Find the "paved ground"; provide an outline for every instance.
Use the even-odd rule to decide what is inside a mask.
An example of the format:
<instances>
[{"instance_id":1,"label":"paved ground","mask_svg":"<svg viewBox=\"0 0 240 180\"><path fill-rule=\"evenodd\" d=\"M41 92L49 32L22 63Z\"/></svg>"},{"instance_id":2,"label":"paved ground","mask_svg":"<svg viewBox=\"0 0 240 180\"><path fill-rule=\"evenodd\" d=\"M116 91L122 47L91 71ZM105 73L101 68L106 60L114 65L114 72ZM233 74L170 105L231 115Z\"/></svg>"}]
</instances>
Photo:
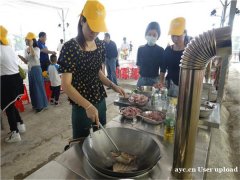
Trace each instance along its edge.
<instances>
[{"instance_id":1,"label":"paved ground","mask_svg":"<svg viewBox=\"0 0 240 180\"><path fill-rule=\"evenodd\" d=\"M22 141L15 144L6 144L3 140L9 131L5 115L3 118L5 130L1 131L1 179L22 179L36 170L43 165L63 152L63 148L68 142L71 136L71 129L70 114L71 110L65 94L61 94L60 103L58 107L51 106L46 110L36 115L32 110L30 105L26 105L26 110L21 115L27 127L27 132L22 135ZM230 68L229 81L227 88L226 98L222 110L222 121L220 129L214 129L213 132L212 145L209 160L209 167L234 167L240 164L239 160L240 158L239 128L240 116L239 112L240 107L239 102L240 102L239 87L240 73L238 68L240 64L236 64ZM118 114L118 108L113 105L113 101L116 97L116 93L111 90L108 90L107 106L108 110L107 116L109 121ZM207 179L240 179L240 177L231 173L208 173ZM125 80L120 82L125 89L131 89L136 82L134 81Z\"/></svg>"},{"instance_id":2,"label":"paved ground","mask_svg":"<svg viewBox=\"0 0 240 180\"><path fill-rule=\"evenodd\" d=\"M7 144L4 142L4 138L7 137L7 133L9 132L9 128L5 114L3 117L4 128L1 132L1 179L12 179L14 178L21 179L25 177L43 165L63 152L65 145L67 145L69 140L71 137L71 107L67 101L67 97L63 92L60 97L60 105L57 107L49 105L48 109L40 113L36 114L32 109L30 104L25 105L25 111L20 114L26 125L27 131L25 134L21 135L22 141L18 143L11 144ZM117 98L117 94L111 90L107 90L108 97L106 100L108 110L107 113L107 119L110 120L118 114L118 107L113 105L113 101ZM135 80L127 80L122 82L129 84L124 86L127 92L132 88L131 84L136 84Z\"/></svg>"},{"instance_id":3,"label":"paved ground","mask_svg":"<svg viewBox=\"0 0 240 180\"><path fill-rule=\"evenodd\" d=\"M240 86L240 63L232 63L230 67L228 80L225 93L224 101L221 108L221 124L219 129L212 129L212 139L210 152L209 157L209 162L208 167L213 168L219 167L222 168L227 168L238 167L238 173L232 174L234 173L217 173L215 172L207 173L207 179L240 179L240 90L239 92Z\"/></svg>"}]
</instances>

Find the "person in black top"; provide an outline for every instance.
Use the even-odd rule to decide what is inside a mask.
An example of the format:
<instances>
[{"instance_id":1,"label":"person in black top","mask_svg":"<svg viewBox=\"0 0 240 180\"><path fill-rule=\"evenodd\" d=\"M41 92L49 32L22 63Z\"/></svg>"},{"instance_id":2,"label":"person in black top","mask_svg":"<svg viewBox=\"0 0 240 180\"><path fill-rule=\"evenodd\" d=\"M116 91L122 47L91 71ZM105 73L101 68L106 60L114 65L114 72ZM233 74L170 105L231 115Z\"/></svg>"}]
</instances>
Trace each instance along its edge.
<instances>
[{"instance_id":1,"label":"person in black top","mask_svg":"<svg viewBox=\"0 0 240 180\"><path fill-rule=\"evenodd\" d=\"M103 41L96 39L99 32L106 32L105 17L105 8L100 2L95 0L96 1L87 1L81 14L78 26L78 33L77 37L70 40L63 45L59 59L60 68L59 70L62 74L62 88L68 96L72 105L72 117L73 139L89 136L89 129L94 121L98 126L100 121L102 125L106 125L106 104L105 100L106 96L106 92L103 85L110 87L115 91L125 96L125 93L123 89L112 82L104 75L101 69L102 64L105 59L105 45Z\"/></svg>"},{"instance_id":2,"label":"person in black top","mask_svg":"<svg viewBox=\"0 0 240 180\"><path fill-rule=\"evenodd\" d=\"M179 68L181 57L186 46L188 42L187 34L186 36L185 24L185 20L183 17L174 18L171 22L169 33L174 44L172 46L168 46L164 51L164 60L163 65L161 69L160 80L160 87L164 86L165 80L165 74L167 70L166 82L166 85L169 91L168 90L168 95L170 96L177 97L178 95L179 76L180 66Z\"/></svg>"},{"instance_id":3,"label":"person in black top","mask_svg":"<svg viewBox=\"0 0 240 180\"><path fill-rule=\"evenodd\" d=\"M148 43L138 48L137 57L137 61L136 65L139 67L140 71L140 76L138 80L137 85L138 87L143 86L152 86L157 83L159 82L159 70L162 65L164 49L156 44L156 41L159 39L160 35L160 27L158 23L156 22L150 22L148 26L145 33L145 37Z\"/></svg>"},{"instance_id":4,"label":"person in black top","mask_svg":"<svg viewBox=\"0 0 240 180\"><path fill-rule=\"evenodd\" d=\"M104 38L106 50L106 60L105 62L108 76L109 80L110 80L117 85L116 69L116 65L118 54L117 46L116 45L114 41L110 40L110 35L109 33L105 33Z\"/></svg>"}]
</instances>

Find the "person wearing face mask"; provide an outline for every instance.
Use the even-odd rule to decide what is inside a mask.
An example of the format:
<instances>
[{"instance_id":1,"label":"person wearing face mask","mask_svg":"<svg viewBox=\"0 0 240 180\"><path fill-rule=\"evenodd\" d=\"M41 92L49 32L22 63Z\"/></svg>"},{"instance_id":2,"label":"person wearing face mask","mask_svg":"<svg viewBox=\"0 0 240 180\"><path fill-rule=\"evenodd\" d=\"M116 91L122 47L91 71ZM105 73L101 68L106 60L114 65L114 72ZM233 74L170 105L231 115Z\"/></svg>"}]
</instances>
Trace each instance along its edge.
<instances>
[{"instance_id":1,"label":"person wearing face mask","mask_svg":"<svg viewBox=\"0 0 240 180\"><path fill-rule=\"evenodd\" d=\"M137 83L137 87L144 86L152 86L159 82L159 69L161 68L163 59L163 55L164 49L156 44L156 42L159 38L161 33L160 32L160 27L158 23L156 22L152 22L148 24L148 25L145 32L145 37L148 43L138 48L136 65L139 67L140 71L139 70L140 76Z\"/></svg>"},{"instance_id":2,"label":"person wearing face mask","mask_svg":"<svg viewBox=\"0 0 240 180\"><path fill-rule=\"evenodd\" d=\"M58 62L60 66L59 70L62 74L62 88L68 96L72 105L72 119L73 139L89 136L89 130L92 124L93 123L105 125L106 123L106 104L105 99L107 96L103 85L111 88L116 92L124 96L126 95L123 89L112 82L104 75L101 69L102 64L105 60L106 55L105 48L105 43L97 38L99 32L106 32L107 30L105 23L105 16L106 14L104 6L97 0L92 1L88 0L83 8L78 25L78 33L77 37L71 39L63 45Z\"/></svg>"},{"instance_id":3,"label":"person wearing face mask","mask_svg":"<svg viewBox=\"0 0 240 180\"><path fill-rule=\"evenodd\" d=\"M172 38L173 45L167 47L164 51L164 60L160 75L160 85L161 87L166 85L168 89L168 95L170 96L177 97L179 88L178 86L179 81L179 77L180 67L179 68L181 57L185 48L189 41L189 39L187 35L186 36L185 23L185 18L181 17L179 17L172 20L171 23L169 31L169 35L171 35L171 40ZM167 70L166 83L165 82L165 74Z\"/></svg>"}]
</instances>

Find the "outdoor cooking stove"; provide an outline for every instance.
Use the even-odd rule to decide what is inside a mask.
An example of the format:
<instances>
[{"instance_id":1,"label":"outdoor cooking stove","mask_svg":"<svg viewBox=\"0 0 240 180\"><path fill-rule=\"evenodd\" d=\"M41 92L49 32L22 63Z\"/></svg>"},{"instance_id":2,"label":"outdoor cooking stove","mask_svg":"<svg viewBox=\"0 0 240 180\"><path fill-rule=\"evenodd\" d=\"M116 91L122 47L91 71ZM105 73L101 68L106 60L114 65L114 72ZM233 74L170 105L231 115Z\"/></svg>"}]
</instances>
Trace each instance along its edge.
<instances>
[{"instance_id":1,"label":"outdoor cooking stove","mask_svg":"<svg viewBox=\"0 0 240 180\"><path fill-rule=\"evenodd\" d=\"M133 124L129 123L129 120L123 121L119 115L107 124L107 128L120 127L129 128L135 130L141 131L142 133L146 133L154 139L158 143L160 150L161 158L157 164L147 173L140 176L134 177L130 177L136 179L162 179L175 178L171 174L172 165L173 159L173 144L163 140L163 135L164 129L163 125L153 125L147 124L141 121L137 121L137 123ZM115 177L108 177L105 175L101 175L94 170L88 162L83 153L82 148L82 142L75 145L61 155L55 161L60 164L83 179L96 179L117 178ZM207 160L208 156L208 150L210 142L211 135L209 129L205 129L199 128L196 145L196 152L197 156L195 156L194 162L194 166L197 170L198 167L206 167ZM196 179L203 179L205 173L200 171L193 174Z\"/></svg>"},{"instance_id":2,"label":"outdoor cooking stove","mask_svg":"<svg viewBox=\"0 0 240 180\"><path fill-rule=\"evenodd\" d=\"M122 122L119 117L117 117L108 123L106 127L122 127L129 128L147 133L150 136L157 142L160 148L161 158L157 164L147 173L137 177L130 177L136 179L163 179L186 178L205 179L205 172L200 170L207 166L209 148L210 144L211 134L210 130L198 127L199 112L202 84L205 68L209 59L216 54L220 56L226 56L230 52L231 46L231 30L229 27L225 27L208 32L208 34L213 34L208 50L209 54L203 49L202 55L206 58L203 61L200 56L193 51L189 51L190 54L184 54L181 67L180 86L179 84L180 90L178 100L178 111L174 145L163 140L163 127L160 125L153 127L153 125L147 125L139 121L134 124ZM54 161L52 161L52 168L41 168L36 174L32 174L29 178L47 178L46 174L56 168L56 173L60 173L62 179L66 178L79 176L84 179L107 179L106 175L101 175L94 170L88 162L84 155L81 143L75 145L61 155ZM182 173L176 172L180 168L191 168L196 171L193 173ZM201 47L208 46L208 39L205 39L200 35L203 40ZM188 51L193 46L195 41L193 40L189 45ZM57 171L57 169L61 169L63 171ZM172 174L176 175L174 178Z\"/></svg>"},{"instance_id":3,"label":"outdoor cooking stove","mask_svg":"<svg viewBox=\"0 0 240 180\"><path fill-rule=\"evenodd\" d=\"M27 179L107 179L112 177L107 177L98 173L91 167L83 153L82 147L83 139L82 142L75 144L70 148L55 159L44 166L26 178ZM112 128L117 127L124 128L128 128L139 131L148 135L152 137L156 141L159 146L160 150L161 158L157 164L147 173L137 177L132 177L132 179L174 179L171 173L172 168L173 156L173 143L168 142L163 139L164 127L163 125L157 125L147 124L140 120L133 124L128 120L123 120L120 115L119 115L107 124L107 128ZM211 134L210 129L202 127L198 129L195 150L195 154L193 167L197 170L193 175L195 179L204 179L205 173L197 168L203 168L207 167L208 155L210 144Z\"/></svg>"},{"instance_id":4,"label":"outdoor cooking stove","mask_svg":"<svg viewBox=\"0 0 240 180\"><path fill-rule=\"evenodd\" d=\"M65 156L62 156L56 160L58 162L68 169L75 173L76 174L85 179L96 179L117 178L115 177L108 176L94 169L87 160L82 150L82 143L80 143L78 144L73 146L73 148L69 149L66 153L65 151ZM158 162L153 169L146 173L139 176L131 177L129 178L140 179L155 179L159 177L159 173L161 172L160 167L161 169L160 162ZM169 162L169 172L171 169L171 165Z\"/></svg>"}]
</instances>

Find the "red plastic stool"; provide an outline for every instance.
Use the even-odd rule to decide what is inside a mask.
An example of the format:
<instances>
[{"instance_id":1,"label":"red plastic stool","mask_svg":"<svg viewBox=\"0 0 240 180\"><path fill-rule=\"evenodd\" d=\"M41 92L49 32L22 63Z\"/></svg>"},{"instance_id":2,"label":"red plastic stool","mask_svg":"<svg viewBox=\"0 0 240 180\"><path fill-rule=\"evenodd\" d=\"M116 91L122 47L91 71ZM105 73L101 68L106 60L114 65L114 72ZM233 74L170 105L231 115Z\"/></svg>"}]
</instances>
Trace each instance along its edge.
<instances>
[{"instance_id":1,"label":"red plastic stool","mask_svg":"<svg viewBox=\"0 0 240 180\"><path fill-rule=\"evenodd\" d=\"M123 79L128 79L129 77L129 68L125 68L127 67L123 68L120 68L120 78Z\"/></svg>"},{"instance_id":2,"label":"red plastic stool","mask_svg":"<svg viewBox=\"0 0 240 180\"><path fill-rule=\"evenodd\" d=\"M21 97L20 99L22 99L20 100L24 102L27 101L27 105L28 103L29 105L30 101L27 91L26 85L24 83L24 95L22 96Z\"/></svg>"},{"instance_id":3,"label":"red plastic stool","mask_svg":"<svg viewBox=\"0 0 240 180\"><path fill-rule=\"evenodd\" d=\"M21 99L15 101L15 106L20 112L24 112L25 110L24 106Z\"/></svg>"},{"instance_id":4,"label":"red plastic stool","mask_svg":"<svg viewBox=\"0 0 240 180\"><path fill-rule=\"evenodd\" d=\"M45 90L48 101L50 100L52 92L51 89L51 85L50 81L44 81Z\"/></svg>"},{"instance_id":5,"label":"red plastic stool","mask_svg":"<svg viewBox=\"0 0 240 180\"><path fill-rule=\"evenodd\" d=\"M139 77L139 68L137 67L133 67L131 70L131 78L137 80Z\"/></svg>"}]
</instances>

